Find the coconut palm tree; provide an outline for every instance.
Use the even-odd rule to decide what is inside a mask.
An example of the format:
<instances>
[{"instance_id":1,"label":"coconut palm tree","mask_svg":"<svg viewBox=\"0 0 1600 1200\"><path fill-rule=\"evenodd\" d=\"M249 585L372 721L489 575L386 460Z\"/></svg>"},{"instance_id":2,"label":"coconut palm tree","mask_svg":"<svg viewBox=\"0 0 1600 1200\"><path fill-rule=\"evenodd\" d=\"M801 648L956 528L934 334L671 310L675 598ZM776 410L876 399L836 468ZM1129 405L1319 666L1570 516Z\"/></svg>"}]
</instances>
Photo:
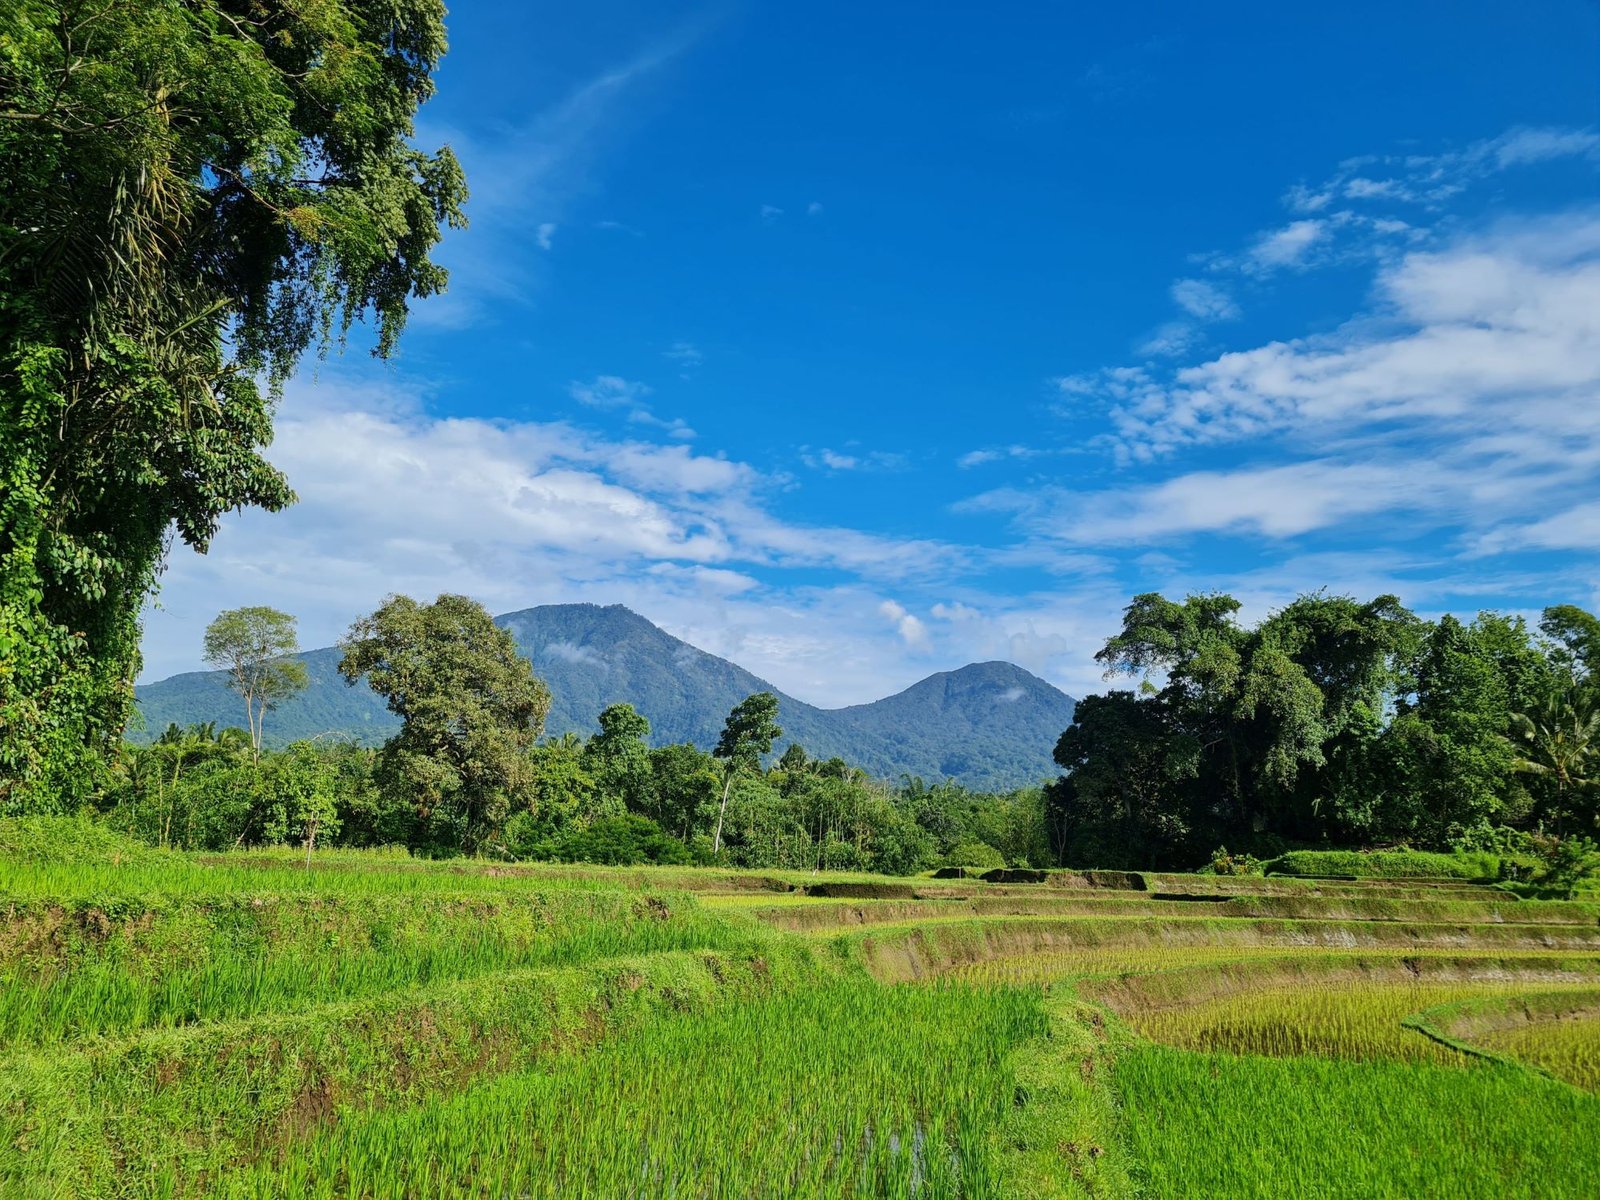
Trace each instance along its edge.
<instances>
[{"instance_id":1,"label":"coconut palm tree","mask_svg":"<svg viewBox=\"0 0 1600 1200\"><path fill-rule=\"evenodd\" d=\"M1509 714L1510 738L1518 771L1548 778L1555 786L1557 812L1564 814L1572 798L1593 788L1600 759L1600 709L1589 689L1573 687L1548 699L1533 712Z\"/></svg>"}]
</instances>

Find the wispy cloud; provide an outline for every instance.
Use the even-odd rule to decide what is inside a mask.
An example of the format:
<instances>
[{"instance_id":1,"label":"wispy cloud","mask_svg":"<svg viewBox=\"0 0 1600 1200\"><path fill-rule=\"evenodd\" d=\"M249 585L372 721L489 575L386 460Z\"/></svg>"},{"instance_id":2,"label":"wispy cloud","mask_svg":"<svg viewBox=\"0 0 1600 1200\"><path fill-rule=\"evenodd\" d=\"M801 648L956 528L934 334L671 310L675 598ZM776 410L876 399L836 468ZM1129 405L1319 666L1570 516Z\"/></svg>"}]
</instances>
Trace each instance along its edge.
<instances>
[{"instance_id":1,"label":"wispy cloud","mask_svg":"<svg viewBox=\"0 0 1600 1200\"><path fill-rule=\"evenodd\" d=\"M653 390L648 385L613 375L601 375L585 382L575 381L569 384L568 391L572 398L588 406L598 408L617 408L633 406L641 403Z\"/></svg>"},{"instance_id":2,"label":"wispy cloud","mask_svg":"<svg viewBox=\"0 0 1600 1200\"><path fill-rule=\"evenodd\" d=\"M1174 282L1170 290L1173 301L1186 313L1192 317L1210 321L1230 320L1240 316L1239 306L1225 288L1215 283L1196 279L1181 279Z\"/></svg>"},{"instance_id":3,"label":"wispy cloud","mask_svg":"<svg viewBox=\"0 0 1600 1200\"><path fill-rule=\"evenodd\" d=\"M417 309L417 323L454 328L465 326L501 305L528 303L537 296L540 273L533 251L549 251L558 224L591 186L597 162L630 120L629 99L644 82L694 43L698 31L686 31L659 42L621 64L604 69L519 126L480 133L426 126L418 132L421 143L446 142L452 146L472 183L468 229L445 240L438 257L452 270L449 291Z\"/></svg>"},{"instance_id":4,"label":"wispy cloud","mask_svg":"<svg viewBox=\"0 0 1600 1200\"><path fill-rule=\"evenodd\" d=\"M800 453L802 463L811 469L838 472L870 470L902 470L907 464L906 455L897 452L852 450L838 451L828 448L813 449L808 446L801 446Z\"/></svg>"}]
</instances>

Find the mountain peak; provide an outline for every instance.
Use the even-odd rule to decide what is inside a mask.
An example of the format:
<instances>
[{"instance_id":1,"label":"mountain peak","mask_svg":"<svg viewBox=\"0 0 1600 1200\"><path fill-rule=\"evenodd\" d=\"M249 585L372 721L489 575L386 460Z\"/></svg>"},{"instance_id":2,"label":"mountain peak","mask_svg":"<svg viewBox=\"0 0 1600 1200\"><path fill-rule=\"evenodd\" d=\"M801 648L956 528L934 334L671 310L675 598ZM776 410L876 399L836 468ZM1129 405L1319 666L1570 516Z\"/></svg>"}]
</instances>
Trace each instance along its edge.
<instances>
[{"instance_id":1,"label":"mountain peak","mask_svg":"<svg viewBox=\"0 0 1600 1200\"><path fill-rule=\"evenodd\" d=\"M553 699L545 733L593 732L600 712L610 703L629 702L651 722L654 745L688 741L709 749L733 705L755 691L772 691L780 700L779 720L787 734L774 751L797 741L814 757L840 757L880 777L952 778L974 789L1004 789L1036 783L1055 774L1049 753L1071 718L1073 700L1011 662L991 661L935 674L892 696L872 703L827 711L788 696L751 672L681 641L622 604L573 603L536 606L496 617L550 688ZM331 648L305 652L312 686L268 716L266 739L275 745L329 731L377 742L390 735L398 724L381 700L365 687L347 687L334 669L339 653ZM237 723L237 700L218 673L190 673L137 689L146 728L130 736L152 738L171 721Z\"/></svg>"}]
</instances>

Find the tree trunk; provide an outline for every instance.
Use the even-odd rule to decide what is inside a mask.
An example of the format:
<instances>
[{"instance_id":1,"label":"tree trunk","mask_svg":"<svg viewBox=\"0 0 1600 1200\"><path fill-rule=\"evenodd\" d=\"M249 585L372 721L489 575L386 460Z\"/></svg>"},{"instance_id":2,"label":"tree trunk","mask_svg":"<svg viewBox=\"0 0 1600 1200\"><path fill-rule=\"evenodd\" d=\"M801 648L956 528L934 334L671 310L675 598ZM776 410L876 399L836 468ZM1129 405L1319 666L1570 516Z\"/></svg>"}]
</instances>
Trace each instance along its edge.
<instances>
[{"instance_id":1,"label":"tree trunk","mask_svg":"<svg viewBox=\"0 0 1600 1200\"><path fill-rule=\"evenodd\" d=\"M734 770L732 764L730 763L722 796L713 842L713 853L720 852L720 842L726 808L728 801L734 776Z\"/></svg>"}]
</instances>

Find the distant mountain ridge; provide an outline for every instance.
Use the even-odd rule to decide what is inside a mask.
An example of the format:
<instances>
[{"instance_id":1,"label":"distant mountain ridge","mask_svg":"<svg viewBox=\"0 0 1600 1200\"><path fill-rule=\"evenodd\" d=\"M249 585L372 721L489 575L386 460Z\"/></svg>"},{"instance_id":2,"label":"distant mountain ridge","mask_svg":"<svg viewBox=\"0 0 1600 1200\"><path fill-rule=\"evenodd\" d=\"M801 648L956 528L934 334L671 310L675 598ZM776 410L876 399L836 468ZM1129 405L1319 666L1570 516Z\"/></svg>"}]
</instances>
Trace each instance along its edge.
<instances>
[{"instance_id":1,"label":"distant mountain ridge","mask_svg":"<svg viewBox=\"0 0 1600 1200\"><path fill-rule=\"evenodd\" d=\"M868 704L825 710L794 699L738 665L688 645L622 605L564 604L526 609L497 617L552 691L546 734L594 732L599 711L611 703L628 702L651 721L653 745L687 742L713 747L732 705L755 691L776 693L785 735L775 750L797 741L814 757L839 756L886 780L909 774L931 781L951 778L973 789L1000 790L1037 783L1057 773L1050 756L1057 739L1072 719L1074 699L1010 662L987 662L933 675L899 693ZM265 740L274 746L327 732L379 743L399 726L382 699L364 685L348 686L336 671L341 652L331 647L304 652L311 684L267 717ZM240 724L241 702L216 671L181 674L135 689L145 728L129 733L136 741L154 738L170 723Z\"/></svg>"}]
</instances>

